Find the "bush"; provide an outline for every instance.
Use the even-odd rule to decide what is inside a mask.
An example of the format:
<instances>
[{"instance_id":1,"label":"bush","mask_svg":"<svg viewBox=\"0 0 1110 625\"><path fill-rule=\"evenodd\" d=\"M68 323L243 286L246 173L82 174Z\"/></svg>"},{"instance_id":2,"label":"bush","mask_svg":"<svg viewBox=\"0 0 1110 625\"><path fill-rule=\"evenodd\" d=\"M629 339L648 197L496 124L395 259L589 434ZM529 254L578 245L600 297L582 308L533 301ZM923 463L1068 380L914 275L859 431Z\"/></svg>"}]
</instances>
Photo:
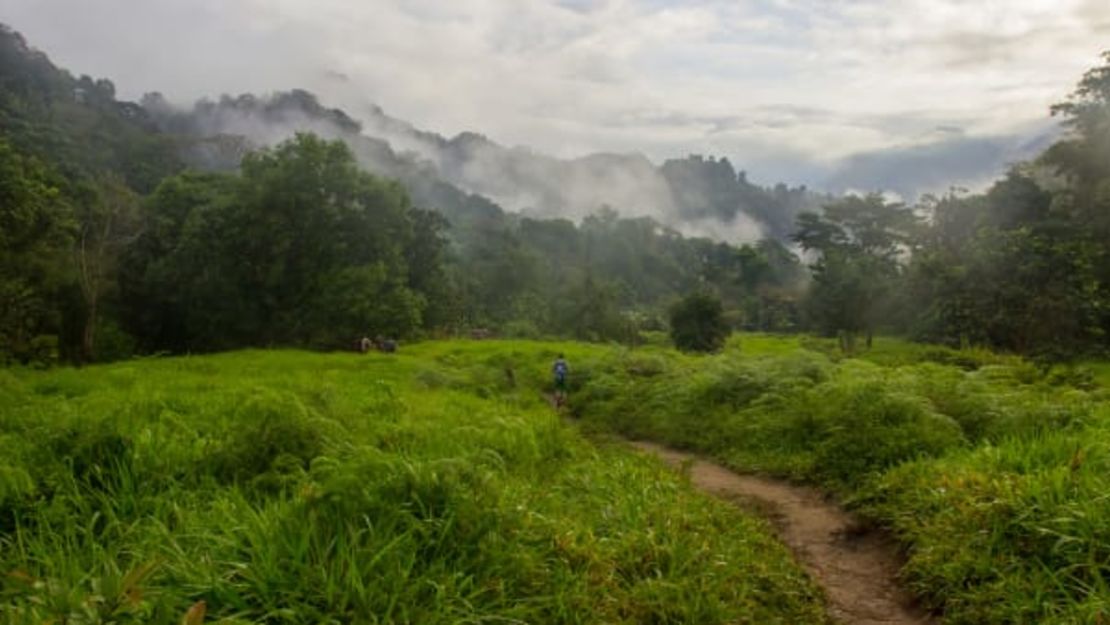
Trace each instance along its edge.
<instances>
[{"instance_id":1,"label":"bush","mask_svg":"<svg viewBox=\"0 0 1110 625\"><path fill-rule=\"evenodd\" d=\"M928 410L920 399L896 393L881 383L865 383L840 388L830 385L820 385L813 390L806 409L817 413L824 430L815 451L815 460L818 473L823 479L848 486L858 484L863 477L912 458L938 455L965 442L960 428L953 420Z\"/></svg>"},{"instance_id":2,"label":"bush","mask_svg":"<svg viewBox=\"0 0 1110 625\"><path fill-rule=\"evenodd\" d=\"M684 351L712 352L721 349L729 333L729 329L724 317L721 301L713 295L702 292L696 292L687 296L672 308L670 318L672 340L677 348Z\"/></svg>"}]
</instances>

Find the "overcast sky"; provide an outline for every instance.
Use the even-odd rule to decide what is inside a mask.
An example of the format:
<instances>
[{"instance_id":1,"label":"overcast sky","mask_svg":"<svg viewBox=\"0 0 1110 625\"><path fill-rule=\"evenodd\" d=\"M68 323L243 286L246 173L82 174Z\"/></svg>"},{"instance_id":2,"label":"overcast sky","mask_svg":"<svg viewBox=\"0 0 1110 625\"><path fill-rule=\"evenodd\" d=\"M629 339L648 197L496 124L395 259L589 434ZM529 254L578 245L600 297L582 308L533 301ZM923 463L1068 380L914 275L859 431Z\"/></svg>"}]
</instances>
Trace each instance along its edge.
<instances>
[{"instance_id":1,"label":"overcast sky","mask_svg":"<svg viewBox=\"0 0 1110 625\"><path fill-rule=\"evenodd\" d=\"M692 153L724 155L765 183L780 179L822 185L857 164L909 157L907 168L933 167L967 173L990 173L1052 127L1047 106L1063 98L1110 43L1110 0L228 0L0 0L0 17L70 71L111 78L125 98L156 90L184 104L206 95L308 88L357 116L359 107L374 101L391 114L447 136L471 129L507 145L525 145L566 158L596 151L641 152L655 160ZM963 145L979 146L977 161L968 164Z\"/></svg>"}]
</instances>

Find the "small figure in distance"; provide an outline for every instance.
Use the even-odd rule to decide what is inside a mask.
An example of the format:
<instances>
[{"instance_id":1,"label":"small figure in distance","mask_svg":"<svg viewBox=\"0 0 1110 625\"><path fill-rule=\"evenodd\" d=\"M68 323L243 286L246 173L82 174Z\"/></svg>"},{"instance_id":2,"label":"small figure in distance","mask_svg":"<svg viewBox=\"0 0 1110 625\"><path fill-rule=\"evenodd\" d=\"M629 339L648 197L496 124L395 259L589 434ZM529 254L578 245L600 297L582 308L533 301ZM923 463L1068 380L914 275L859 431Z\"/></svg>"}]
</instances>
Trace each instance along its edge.
<instances>
[{"instance_id":1,"label":"small figure in distance","mask_svg":"<svg viewBox=\"0 0 1110 625\"><path fill-rule=\"evenodd\" d=\"M554 377L554 401L556 408L562 407L566 401L566 396L567 378L569 371L569 367L564 356L561 352L553 364L552 369Z\"/></svg>"},{"instance_id":2,"label":"small figure in distance","mask_svg":"<svg viewBox=\"0 0 1110 625\"><path fill-rule=\"evenodd\" d=\"M368 337L364 336L358 341L358 350L360 353L365 354L369 352L373 344L371 340Z\"/></svg>"},{"instance_id":3,"label":"small figure in distance","mask_svg":"<svg viewBox=\"0 0 1110 625\"><path fill-rule=\"evenodd\" d=\"M384 339L380 339L377 344L380 351L384 353L396 353L398 346L397 340L390 338L386 338Z\"/></svg>"}]
</instances>

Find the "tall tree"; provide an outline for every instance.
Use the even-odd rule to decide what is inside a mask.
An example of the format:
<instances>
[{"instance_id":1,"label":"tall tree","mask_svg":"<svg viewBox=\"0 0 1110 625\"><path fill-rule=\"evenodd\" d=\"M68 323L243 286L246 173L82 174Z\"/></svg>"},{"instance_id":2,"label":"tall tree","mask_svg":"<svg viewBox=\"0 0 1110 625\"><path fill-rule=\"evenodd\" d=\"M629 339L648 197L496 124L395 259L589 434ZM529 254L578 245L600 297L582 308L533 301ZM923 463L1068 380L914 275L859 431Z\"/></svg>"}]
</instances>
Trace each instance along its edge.
<instances>
[{"instance_id":1,"label":"tall tree","mask_svg":"<svg viewBox=\"0 0 1110 625\"><path fill-rule=\"evenodd\" d=\"M58 187L59 178L37 159L22 154L4 140L0 140L0 363L11 361L49 360L56 355L60 320L55 294L67 278L65 255L74 230L71 211Z\"/></svg>"},{"instance_id":2,"label":"tall tree","mask_svg":"<svg viewBox=\"0 0 1110 625\"><path fill-rule=\"evenodd\" d=\"M116 273L119 260L126 247L139 237L138 197L120 180L109 176L97 181L77 205L78 232L73 246L77 280L83 298L84 308L81 341L81 361L90 362L96 359L96 337L99 324L103 299L116 284Z\"/></svg>"},{"instance_id":3,"label":"tall tree","mask_svg":"<svg viewBox=\"0 0 1110 625\"><path fill-rule=\"evenodd\" d=\"M442 274L441 223L412 207L401 186L360 171L346 145L301 134L276 148L247 157L241 175L185 175L166 180L153 195L148 211L152 228L135 246L135 257L128 262L128 275L140 277L139 286L130 287L163 311L155 321L134 310L128 316L150 348L211 350L248 345L286 345L341 346L363 333L408 336L420 329L428 293Z\"/></svg>"},{"instance_id":4,"label":"tall tree","mask_svg":"<svg viewBox=\"0 0 1110 625\"><path fill-rule=\"evenodd\" d=\"M871 194L863 197L849 196L826 205L820 213L802 213L798 219L798 228L793 237L805 251L816 254L817 258L811 267L814 282L807 298L811 315L818 328L826 333L840 335L842 348L849 352L855 349L857 336L864 333L869 347L876 327L882 321L887 298L901 273L902 264L918 220L913 210L900 203L889 203L880 194Z\"/></svg>"}]
</instances>

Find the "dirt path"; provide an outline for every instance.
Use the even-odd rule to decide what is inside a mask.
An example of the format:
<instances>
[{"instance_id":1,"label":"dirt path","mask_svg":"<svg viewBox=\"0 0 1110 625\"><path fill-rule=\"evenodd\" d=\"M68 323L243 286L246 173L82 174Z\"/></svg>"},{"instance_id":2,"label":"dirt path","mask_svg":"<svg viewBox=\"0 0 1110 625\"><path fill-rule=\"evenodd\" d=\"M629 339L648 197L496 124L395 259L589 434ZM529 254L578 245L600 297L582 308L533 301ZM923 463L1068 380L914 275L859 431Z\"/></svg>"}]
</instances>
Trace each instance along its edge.
<instances>
[{"instance_id":1,"label":"dirt path","mask_svg":"<svg viewBox=\"0 0 1110 625\"><path fill-rule=\"evenodd\" d=\"M828 601L830 615L838 621L852 625L883 625L930 624L936 622L922 611L913 607L912 599L895 583L899 560L895 547L890 540L876 532L863 531L852 516L825 498L819 491L771 479L741 475L688 454L645 442L633 442L633 446L643 451L655 454L676 467L690 462L690 479L697 488L724 498L745 500L767 514L776 525L781 540L792 549L809 574L824 588Z\"/></svg>"}]
</instances>

